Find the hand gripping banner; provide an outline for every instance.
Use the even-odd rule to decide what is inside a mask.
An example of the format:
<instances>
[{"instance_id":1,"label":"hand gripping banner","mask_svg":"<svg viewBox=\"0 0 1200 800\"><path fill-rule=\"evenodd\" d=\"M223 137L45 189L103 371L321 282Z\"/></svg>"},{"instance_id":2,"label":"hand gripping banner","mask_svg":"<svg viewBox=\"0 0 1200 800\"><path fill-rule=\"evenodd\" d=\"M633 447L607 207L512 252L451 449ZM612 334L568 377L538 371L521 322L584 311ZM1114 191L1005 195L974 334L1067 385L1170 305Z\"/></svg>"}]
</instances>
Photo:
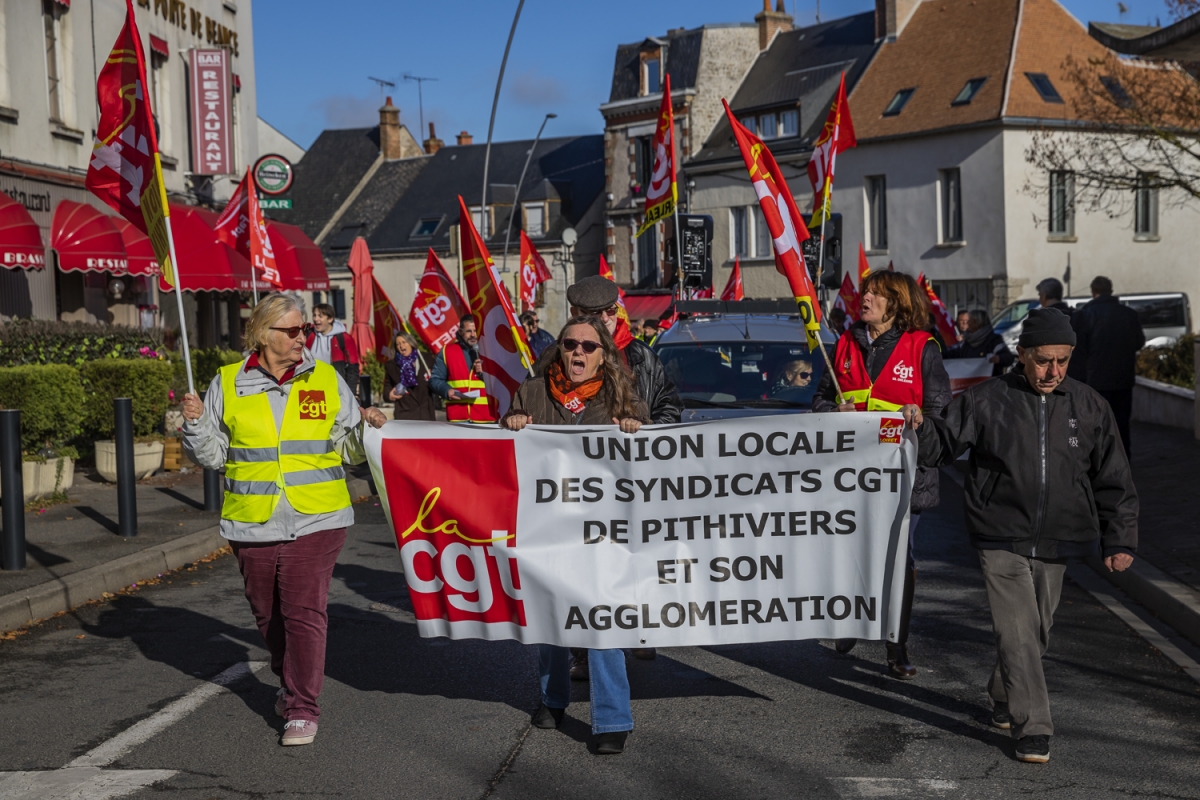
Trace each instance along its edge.
<instances>
[{"instance_id":1,"label":"hand gripping banner","mask_svg":"<svg viewBox=\"0 0 1200 800\"><path fill-rule=\"evenodd\" d=\"M897 414L857 413L778 416L645 428L630 436L614 428L529 427L521 432L420 422L395 422L365 433L370 464L397 541L419 631L425 637L504 639L595 648L678 646L816 638L895 639L898 630L916 445Z\"/></svg>"}]
</instances>

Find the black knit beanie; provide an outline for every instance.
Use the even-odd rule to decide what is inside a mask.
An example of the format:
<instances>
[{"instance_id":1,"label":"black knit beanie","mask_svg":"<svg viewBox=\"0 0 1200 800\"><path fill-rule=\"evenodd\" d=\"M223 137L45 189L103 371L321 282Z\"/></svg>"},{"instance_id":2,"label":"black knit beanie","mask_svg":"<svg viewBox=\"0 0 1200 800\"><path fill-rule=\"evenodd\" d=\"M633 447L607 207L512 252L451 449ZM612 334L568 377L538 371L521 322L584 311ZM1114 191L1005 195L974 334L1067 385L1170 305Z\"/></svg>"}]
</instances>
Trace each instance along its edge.
<instances>
[{"instance_id":1,"label":"black knit beanie","mask_svg":"<svg viewBox=\"0 0 1200 800\"><path fill-rule=\"evenodd\" d=\"M1024 321L1018 343L1023 349L1048 345L1076 345L1076 335L1067 316L1056 308L1038 308L1030 311Z\"/></svg>"}]
</instances>

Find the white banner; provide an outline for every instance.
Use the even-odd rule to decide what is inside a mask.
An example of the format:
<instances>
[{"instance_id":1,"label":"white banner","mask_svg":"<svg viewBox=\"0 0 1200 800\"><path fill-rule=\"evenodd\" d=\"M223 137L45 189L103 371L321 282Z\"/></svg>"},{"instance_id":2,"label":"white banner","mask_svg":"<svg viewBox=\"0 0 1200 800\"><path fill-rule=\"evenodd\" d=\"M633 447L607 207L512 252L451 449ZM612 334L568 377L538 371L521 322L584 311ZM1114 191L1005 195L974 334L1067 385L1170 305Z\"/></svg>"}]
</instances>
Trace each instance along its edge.
<instances>
[{"instance_id":1,"label":"white banner","mask_svg":"<svg viewBox=\"0 0 1200 800\"><path fill-rule=\"evenodd\" d=\"M943 362L951 382L952 396L956 397L967 389L992 377L994 366L987 358L972 358L968 359L944 359Z\"/></svg>"},{"instance_id":2,"label":"white banner","mask_svg":"<svg viewBox=\"0 0 1200 800\"><path fill-rule=\"evenodd\" d=\"M504 639L596 648L676 646L816 638L894 639L898 629L916 444L898 416L871 412L765 416L682 425L645 427L632 437L614 428L530 427L516 433L490 427L395 421L365 435L371 469L398 543L421 636Z\"/></svg>"}]
</instances>

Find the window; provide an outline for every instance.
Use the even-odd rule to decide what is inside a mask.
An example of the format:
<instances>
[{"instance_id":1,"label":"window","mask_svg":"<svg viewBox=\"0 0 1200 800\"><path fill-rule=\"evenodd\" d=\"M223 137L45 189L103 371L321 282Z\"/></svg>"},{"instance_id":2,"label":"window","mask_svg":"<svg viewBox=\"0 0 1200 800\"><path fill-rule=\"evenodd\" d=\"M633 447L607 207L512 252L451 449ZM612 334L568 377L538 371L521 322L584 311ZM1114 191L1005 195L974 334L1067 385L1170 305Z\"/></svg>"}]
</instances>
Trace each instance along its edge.
<instances>
[{"instance_id":1,"label":"window","mask_svg":"<svg viewBox=\"0 0 1200 800\"><path fill-rule=\"evenodd\" d=\"M150 52L149 77L152 108L158 128L157 135L161 149L168 152L171 150L170 101L170 87L168 79L167 59L156 52Z\"/></svg>"},{"instance_id":2,"label":"window","mask_svg":"<svg viewBox=\"0 0 1200 800\"><path fill-rule=\"evenodd\" d=\"M636 239L637 247L637 286L641 288L652 287L658 285L659 265L659 249L657 231L657 226L653 226Z\"/></svg>"},{"instance_id":3,"label":"window","mask_svg":"<svg viewBox=\"0 0 1200 800\"><path fill-rule=\"evenodd\" d=\"M969 79L950 105L955 106L969 104L978 92L986 82L987 77Z\"/></svg>"},{"instance_id":4,"label":"window","mask_svg":"<svg viewBox=\"0 0 1200 800\"><path fill-rule=\"evenodd\" d=\"M1051 237L1070 237L1074 236L1073 174L1068 171L1051 171L1049 178L1049 233Z\"/></svg>"},{"instance_id":5,"label":"window","mask_svg":"<svg viewBox=\"0 0 1200 800\"><path fill-rule=\"evenodd\" d=\"M644 94L648 95L657 93L661 91L660 60L656 56L655 58L649 58L643 61L643 86L645 87Z\"/></svg>"},{"instance_id":6,"label":"window","mask_svg":"<svg viewBox=\"0 0 1200 800\"><path fill-rule=\"evenodd\" d=\"M1117 78L1110 76L1101 76L1100 81L1118 106L1122 108L1130 108L1133 104L1132 99Z\"/></svg>"},{"instance_id":7,"label":"window","mask_svg":"<svg viewBox=\"0 0 1200 800\"><path fill-rule=\"evenodd\" d=\"M757 124L757 118L752 116L742 118L740 121L743 126L748 129L750 133L757 134L758 129Z\"/></svg>"},{"instance_id":8,"label":"window","mask_svg":"<svg viewBox=\"0 0 1200 800\"><path fill-rule=\"evenodd\" d=\"M1154 240L1158 238L1158 188L1155 184L1156 176L1152 173L1140 173L1135 196L1135 239Z\"/></svg>"},{"instance_id":9,"label":"window","mask_svg":"<svg viewBox=\"0 0 1200 800\"><path fill-rule=\"evenodd\" d=\"M485 239L489 237L490 233L490 213L481 213L481 208L473 205L470 209L473 222L481 237Z\"/></svg>"},{"instance_id":10,"label":"window","mask_svg":"<svg viewBox=\"0 0 1200 800\"><path fill-rule=\"evenodd\" d=\"M879 176L870 176L866 177L868 237L868 249L875 251L886 251L888 247L886 197L886 176Z\"/></svg>"},{"instance_id":11,"label":"window","mask_svg":"<svg viewBox=\"0 0 1200 800\"><path fill-rule=\"evenodd\" d=\"M762 139L772 139L778 137L778 126L777 115L774 113L761 114L759 118L760 135Z\"/></svg>"},{"instance_id":12,"label":"window","mask_svg":"<svg viewBox=\"0 0 1200 800\"><path fill-rule=\"evenodd\" d=\"M1043 73L1028 73L1025 74L1045 103L1064 103L1062 98L1047 75Z\"/></svg>"},{"instance_id":13,"label":"window","mask_svg":"<svg viewBox=\"0 0 1200 800\"><path fill-rule=\"evenodd\" d=\"M63 121L62 92L63 94L62 80L64 72L60 45L61 35L61 18L66 9L55 0L43 0L44 43L45 47L47 83L50 119L59 122Z\"/></svg>"},{"instance_id":14,"label":"window","mask_svg":"<svg viewBox=\"0 0 1200 800\"><path fill-rule=\"evenodd\" d=\"M760 205L756 203L752 208L753 212L754 242L754 249L753 258L767 258L772 257L772 238Z\"/></svg>"},{"instance_id":15,"label":"window","mask_svg":"<svg viewBox=\"0 0 1200 800\"><path fill-rule=\"evenodd\" d=\"M958 168L944 170L940 171L941 243L962 243L963 237L961 174Z\"/></svg>"},{"instance_id":16,"label":"window","mask_svg":"<svg viewBox=\"0 0 1200 800\"><path fill-rule=\"evenodd\" d=\"M730 238L731 248L730 257L749 257L749 217L746 207L731 207L730 212L730 221L731 233Z\"/></svg>"},{"instance_id":17,"label":"window","mask_svg":"<svg viewBox=\"0 0 1200 800\"><path fill-rule=\"evenodd\" d=\"M654 156L651 137L641 137L635 140L635 162L636 179L643 191L648 187L651 181Z\"/></svg>"},{"instance_id":18,"label":"window","mask_svg":"<svg viewBox=\"0 0 1200 800\"><path fill-rule=\"evenodd\" d=\"M436 232L441 223L443 217L430 217L420 219L416 224L409 238L425 238L432 237Z\"/></svg>"},{"instance_id":19,"label":"window","mask_svg":"<svg viewBox=\"0 0 1200 800\"><path fill-rule=\"evenodd\" d=\"M799 114L797 110L789 110L780 113L780 135L783 137L796 137L799 133Z\"/></svg>"},{"instance_id":20,"label":"window","mask_svg":"<svg viewBox=\"0 0 1200 800\"><path fill-rule=\"evenodd\" d=\"M906 88L898 91L883 112L883 116L895 116L899 115L907 103L915 92L915 88Z\"/></svg>"},{"instance_id":21,"label":"window","mask_svg":"<svg viewBox=\"0 0 1200 800\"><path fill-rule=\"evenodd\" d=\"M536 238L545 235L545 209L544 205L540 203L524 205L525 232L528 236Z\"/></svg>"}]
</instances>

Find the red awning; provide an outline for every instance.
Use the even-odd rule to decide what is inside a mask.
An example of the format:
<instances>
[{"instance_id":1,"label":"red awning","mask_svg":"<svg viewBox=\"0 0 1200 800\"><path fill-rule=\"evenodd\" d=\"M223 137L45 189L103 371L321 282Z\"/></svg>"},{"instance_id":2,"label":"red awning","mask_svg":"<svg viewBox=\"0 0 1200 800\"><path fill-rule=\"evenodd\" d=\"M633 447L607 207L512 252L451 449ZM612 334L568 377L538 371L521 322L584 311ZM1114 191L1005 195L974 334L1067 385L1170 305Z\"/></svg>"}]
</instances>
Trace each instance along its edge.
<instances>
[{"instance_id":1,"label":"red awning","mask_svg":"<svg viewBox=\"0 0 1200 800\"><path fill-rule=\"evenodd\" d=\"M321 251L299 227L269 220L267 228L277 267L281 276L283 291L324 291L330 289L324 258Z\"/></svg>"},{"instance_id":2,"label":"red awning","mask_svg":"<svg viewBox=\"0 0 1200 800\"><path fill-rule=\"evenodd\" d=\"M195 207L170 204L170 217L178 262L176 276L183 291L248 291L252 289L251 265L247 259L217 239L214 228L217 213ZM260 280L257 287L261 290L270 290L270 285ZM171 289L160 280L160 289L164 291Z\"/></svg>"},{"instance_id":3,"label":"red awning","mask_svg":"<svg viewBox=\"0 0 1200 800\"><path fill-rule=\"evenodd\" d=\"M58 268L64 271L90 271L123 274L128 273L128 263L123 239L111 217L89 204L65 200L59 203L54 212L51 229L51 246L58 256Z\"/></svg>"},{"instance_id":4,"label":"red awning","mask_svg":"<svg viewBox=\"0 0 1200 800\"><path fill-rule=\"evenodd\" d=\"M56 3L65 7L69 9L70 7L70 0L55 0Z\"/></svg>"},{"instance_id":5,"label":"red awning","mask_svg":"<svg viewBox=\"0 0 1200 800\"><path fill-rule=\"evenodd\" d=\"M170 54L169 44L163 39L150 33L149 38L151 51L165 58L169 58Z\"/></svg>"},{"instance_id":6,"label":"red awning","mask_svg":"<svg viewBox=\"0 0 1200 800\"><path fill-rule=\"evenodd\" d=\"M661 320L666 315L673 302L673 295L669 293L660 294L638 295L626 293L624 300L626 310L631 321L647 319Z\"/></svg>"},{"instance_id":7,"label":"red awning","mask_svg":"<svg viewBox=\"0 0 1200 800\"><path fill-rule=\"evenodd\" d=\"M25 207L4 193L0 191L0 264L8 268L33 268L40 269L45 266L45 250L40 230Z\"/></svg>"},{"instance_id":8,"label":"red awning","mask_svg":"<svg viewBox=\"0 0 1200 800\"><path fill-rule=\"evenodd\" d=\"M149 238L124 218L114 216L110 218L121 234L125 248L129 273L133 275L158 275L161 270Z\"/></svg>"}]
</instances>

